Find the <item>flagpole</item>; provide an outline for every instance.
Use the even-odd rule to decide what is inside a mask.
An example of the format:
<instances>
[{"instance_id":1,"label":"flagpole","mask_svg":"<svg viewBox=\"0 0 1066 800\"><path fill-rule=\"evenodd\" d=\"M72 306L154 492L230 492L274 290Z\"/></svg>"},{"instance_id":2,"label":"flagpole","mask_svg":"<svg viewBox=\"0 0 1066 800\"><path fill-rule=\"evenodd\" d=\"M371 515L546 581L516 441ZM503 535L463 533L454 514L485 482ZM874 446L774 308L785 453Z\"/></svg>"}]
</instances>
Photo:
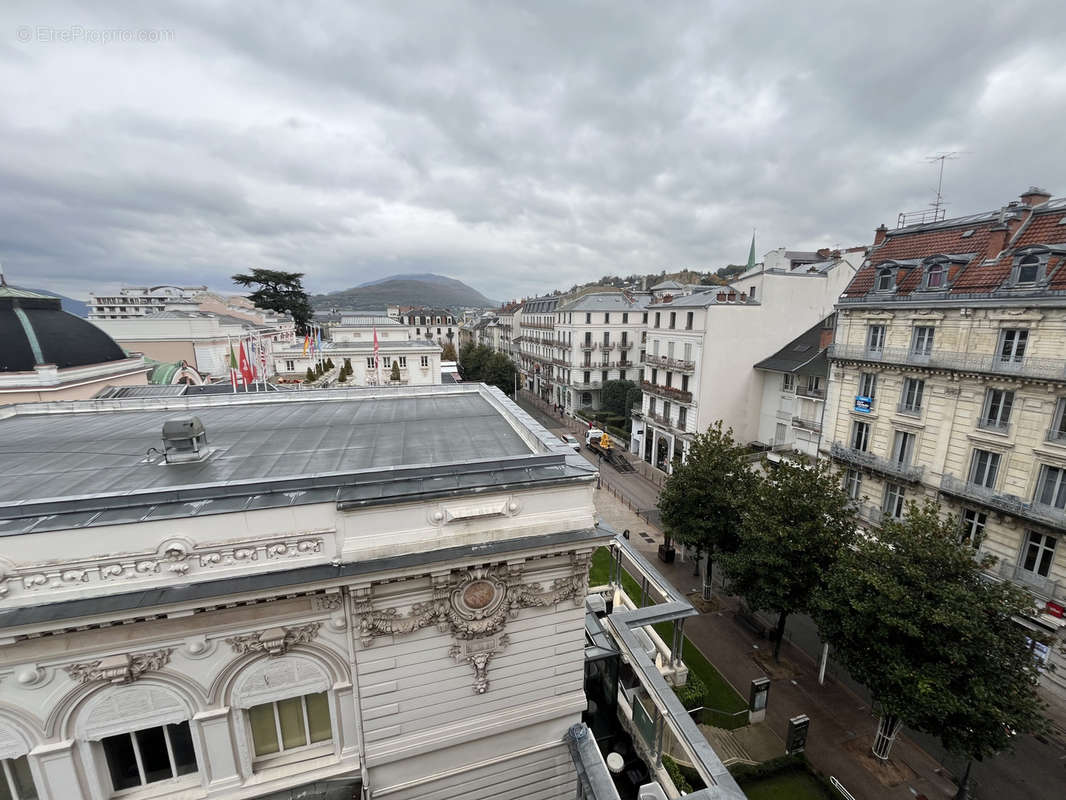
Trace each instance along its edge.
<instances>
[{"instance_id":1,"label":"flagpole","mask_svg":"<svg viewBox=\"0 0 1066 800\"><path fill-rule=\"evenodd\" d=\"M227 350L226 359L229 370L232 393L236 394L236 379L233 366L233 355L231 338L227 334Z\"/></svg>"}]
</instances>

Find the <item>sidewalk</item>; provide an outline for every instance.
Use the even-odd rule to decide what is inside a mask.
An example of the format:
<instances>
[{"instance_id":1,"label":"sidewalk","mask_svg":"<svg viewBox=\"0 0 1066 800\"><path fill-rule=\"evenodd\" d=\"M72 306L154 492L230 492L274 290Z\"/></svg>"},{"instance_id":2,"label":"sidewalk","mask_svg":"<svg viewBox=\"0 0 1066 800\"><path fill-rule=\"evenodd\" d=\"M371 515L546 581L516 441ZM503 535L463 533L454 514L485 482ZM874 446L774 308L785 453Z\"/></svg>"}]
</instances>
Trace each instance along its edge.
<instances>
[{"instance_id":1,"label":"sidewalk","mask_svg":"<svg viewBox=\"0 0 1066 800\"><path fill-rule=\"evenodd\" d=\"M828 677L823 687L817 684L817 665L803 652L786 642L782 651L782 661L795 674L789 678L772 678L766 723L784 739L789 718L804 713L811 719L806 755L814 767L825 774L835 776L857 800L878 800L882 798L909 800L924 794L929 800L945 800L954 796L955 786L936 761L906 737L900 734L893 748L890 768L886 769L867 756L878 720L867 705L841 684ZM736 623L732 615L736 601L725 597L719 610L686 621L685 633L745 698L752 679L769 675L753 658L756 653L768 650L770 645ZM649 558L677 589L687 593L699 590L701 579L692 575L692 563L665 564L656 560L657 547L663 540L662 533L619 502L616 497L605 490L596 491L596 507L605 523L620 531L628 527L633 533L630 541ZM638 535L646 531L651 540Z\"/></svg>"}]
</instances>

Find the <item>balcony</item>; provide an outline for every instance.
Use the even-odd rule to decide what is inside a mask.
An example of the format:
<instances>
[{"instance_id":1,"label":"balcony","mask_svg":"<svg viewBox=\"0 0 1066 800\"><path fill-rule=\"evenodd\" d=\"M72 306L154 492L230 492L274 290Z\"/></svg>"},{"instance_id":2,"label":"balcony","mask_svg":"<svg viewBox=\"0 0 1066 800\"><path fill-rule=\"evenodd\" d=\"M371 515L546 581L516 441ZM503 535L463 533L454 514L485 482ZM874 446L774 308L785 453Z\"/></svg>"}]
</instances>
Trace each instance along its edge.
<instances>
[{"instance_id":1,"label":"balcony","mask_svg":"<svg viewBox=\"0 0 1066 800\"><path fill-rule=\"evenodd\" d=\"M981 354L935 350L929 355L916 353L906 348L884 348L880 350L870 350L863 346L841 345L830 345L828 352L829 359L921 366L926 368L1056 380L1066 380L1066 359L1035 358L1005 359L996 354Z\"/></svg>"},{"instance_id":2,"label":"balcony","mask_svg":"<svg viewBox=\"0 0 1066 800\"><path fill-rule=\"evenodd\" d=\"M594 351L599 347L598 343L592 342L581 342L579 346L581 350L588 352Z\"/></svg>"},{"instance_id":3,"label":"balcony","mask_svg":"<svg viewBox=\"0 0 1066 800\"><path fill-rule=\"evenodd\" d=\"M825 392L824 388L811 389L803 386L797 386L795 390L796 395L798 396L816 399L820 400L824 400L825 396Z\"/></svg>"},{"instance_id":4,"label":"balcony","mask_svg":"<svg viewBox=\"0 0 1066 800\"><path fill-rule=\"evenodd\" d=\"M979 419L976 426L980 430L1005 436L1009 436L1011 429L1010 423L1005 423L995 420Z\"/></svg>"},{"instance_id":5,"label":"balcony","mask_svg":"<svg viewBox=\"0 0 1066 800\"><path fill-rule=\"evenodd\" d=\"M853 506L858 517L862 520L878 527L882 525L884 518L884 512L880 507L867 503L860 503L856 501Z\"/></svg>"},{"instance_id":6,"label":"balcony","mask_svg":"<svg viewBox=\"0 0 1066 800\"><path fill-rule=\"evenodd\" d=\"M1026 570L1020 565L1000 560L995 567L995 571L1000 577L1025 587L1034 593L1046 599L1051 599L1058 596L1059 580L1041 576L1034 572Z\"/></svg>"},{"instance_id":7,"label":"balcony","mask_svg":"<svg viewBox=\"0 0 1066 800\"><path fill-rule=\"evenodd\" d=\"M617 344L618 349L621 351L627 351L633 347L634 343L630 341L622 341Z\"/></svg>"},{"instance_id":8,"label":"balcony","mask_svg":"<svg viewBox=\"0 0 1066 800\"><path fill-rule=\"evenodd\" d=\"M1027 502L1015 495L999 493L991 489L968 482L946 473L941 479L940 490L944 493L976 502L999 512L1035 522L1061 528L1066 527L1066 510L1031 502Z\"/></svg>"},{"instance_id":9,"label":"balcony","mask_svg":"<svg viewBox=\"0 0 1066 800\"><path fill-rule=\"evenodd\" d=\"M603 342L600 346L600 350L609 351L615 349L617 343L609 342Z\"/></svg>"},{"instance_id":10,"label":"balcony","mask_svg":"<svg viewBox=\"0 0 1066 800\"><path fill-rule=\"evenodd\" d=\"M921 406L900 402L897 405L897 413L902 415L916 417L920 417L922 412Z\"/></svg>"},{"instance_id":11,"label":"balcony","mask_svg":"<svg viewBox=\"0 0 1066 800\"><path fill-rule=\"evenodd\" d=\"M575 389L581 391L585 391L598 390L601 386L601 381L575 381L570 385Z\"/></svg>"},{"instance_id":12,"label":"balcony","mask_svg":"<svg viewBox=\"0 0 1066 800\"><path fill-rule=\"evenodd\" d=\"M671 399L681 403L692 404L692 394L691 392L671 387L661 386L642 379L641 384L643 391L663 397Z\"/></svg>"},{"instance_id":13,"label":"balcony","mask_svg":"<svg viewBox=\"0 0 1066 800\"><path fill-rule=\"evenodd\" d=\"M925 467L917 465L904 464L866 452L847 447L835 441L831 446L831 457L856 466L863 467L880 474L913 483L920 483Z\"/></svg>"},{"instance_id":14,"label":"balcony","mask_svg":"<svg viewBox=\"0 0 1066 800\"><path fill-rule=\"evenodd\" d=\"M690 372L694 370L696 363L692 361L670 358L660 355L646 354L644 360L647 365L654 366L674 370L681 372Z\"/></svg>"},{"instance_id":15,"label":"balcony","mask_svg":"<svg viewBox=\"0 0 1066 800\"><path fill-rule=\"evenodd\" d=\"M820 421L796 416L791 418L791 424L795 427L819 433L821 432L822 426Z\"/></svg>"}]
</instances>

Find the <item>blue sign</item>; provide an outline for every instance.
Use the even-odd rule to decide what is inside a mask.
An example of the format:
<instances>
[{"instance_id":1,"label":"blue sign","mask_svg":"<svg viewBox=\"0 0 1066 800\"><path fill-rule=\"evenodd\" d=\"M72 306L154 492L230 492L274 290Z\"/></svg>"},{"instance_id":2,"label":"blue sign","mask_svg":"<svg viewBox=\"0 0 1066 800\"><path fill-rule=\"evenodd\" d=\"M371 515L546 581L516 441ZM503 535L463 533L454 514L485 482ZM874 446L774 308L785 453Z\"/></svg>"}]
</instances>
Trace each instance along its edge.
<instances>
[{"instance_id":1,"label":"blue sign","mask_svg":"<svg viewBox=\"0 0 1066 800\"><path fill-rule=\"evenodd\" d=\"M859 395L855 397L854 410L863 413L871 413L873 398Z\"/></svg>"}]
</instances>

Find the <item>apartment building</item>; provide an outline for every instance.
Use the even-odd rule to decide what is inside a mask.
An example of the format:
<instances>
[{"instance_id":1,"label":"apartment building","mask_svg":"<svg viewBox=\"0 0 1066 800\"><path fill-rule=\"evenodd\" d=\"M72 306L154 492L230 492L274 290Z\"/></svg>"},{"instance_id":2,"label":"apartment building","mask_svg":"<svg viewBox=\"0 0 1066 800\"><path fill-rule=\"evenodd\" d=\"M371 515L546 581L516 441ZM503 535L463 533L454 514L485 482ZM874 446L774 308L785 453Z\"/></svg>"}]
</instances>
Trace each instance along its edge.
<instances>
[{"instance_id":1,"label":"apartment building","mask_svg":"<svg viewBox=\"0 0 1066 800\"><path fill-rule=\"evenodd\" d=\"M89 319L124 319L141 317L161 311L168 307L183 307L189 310L195 309L197 305L197 296L207 292L207 286L156 286L152 287L121 287L117 293L105 294L91 294L87 302Z\"/></svg>"},{"instance_id":2,"label":"apartment building","mask_svg":"<svg viewBox=\"0 0 1066 800\"><path fill-rule=\"evenodd\" d=\"M888 231L882 226L866 261L839 300L836 339L830 350L831 377L822 450L839 464L865 523L876 528L886 518L902 518L910 500L936 499L960 520L960 538L997 559L993 575L1029 588L1039 605L1031 623L1059 633L1066 601L1066 545L1061 540L1066 527L1066 200L1034 188L998 210ZM1066 665L1053 647L1046 682L1066 695Z\"/></svg>"},{"instance_id":3,"label":"apartment building","mask_svg":"<svg viewBox=\"0 0 1066 800\"><path fill-rule=\"evenodd\" d=\"M551 401L564 407L568 413L583 409L597 409L601 407L600 396L603 385L612 380L640 381L646 308L651 301L650 294L617 292L591 292L560 304L557 308L555 330L558 347L553 362L556 377L555 392Z\"/></svg>"},{"instance_id":4,"label":"apartment building","mask_svg":"<svg viewBox=\"0 0 1066 800\"><path fill-rule=\"evenodd\" d=\"M411 329L413 338L436 342L442 346L447 343L455 344L458 323L454 313L445 309L438 309L423 307L390 307L387 314Z\"/></svg>"},{"instance_id":5,"label":"apartment building","mask_svg":"<svg viewBox=\"0 0 1066 800\"><path fill-rule=\"evenodd\" d=\"M518 366L524 387L547 402L557 402L557 363L560 359L560 344L556 335L556 310L561 299L557 296L545 296L524 301L520 310L515 312L518 322Z\"/></svg>"},{"instance_id":6,"label":"apartment building","mask_svg":"<svg viewBox=\"0 0 1066 800\"><path fill-rule=\"evenodd\" d=\"M752 367L831 314L842 289L849 283L862 260L860 249L830 253L824 262L798 261L794 268L789 261L758 264L728 286L708 286L683 296L666 295L649 305L642 385L643 399L633 427L630 449L658 470L669 472L674 459L684 459L693 436L721 418L740 442L758 442L765 375Z\"/></svg>"}]
</instances>

